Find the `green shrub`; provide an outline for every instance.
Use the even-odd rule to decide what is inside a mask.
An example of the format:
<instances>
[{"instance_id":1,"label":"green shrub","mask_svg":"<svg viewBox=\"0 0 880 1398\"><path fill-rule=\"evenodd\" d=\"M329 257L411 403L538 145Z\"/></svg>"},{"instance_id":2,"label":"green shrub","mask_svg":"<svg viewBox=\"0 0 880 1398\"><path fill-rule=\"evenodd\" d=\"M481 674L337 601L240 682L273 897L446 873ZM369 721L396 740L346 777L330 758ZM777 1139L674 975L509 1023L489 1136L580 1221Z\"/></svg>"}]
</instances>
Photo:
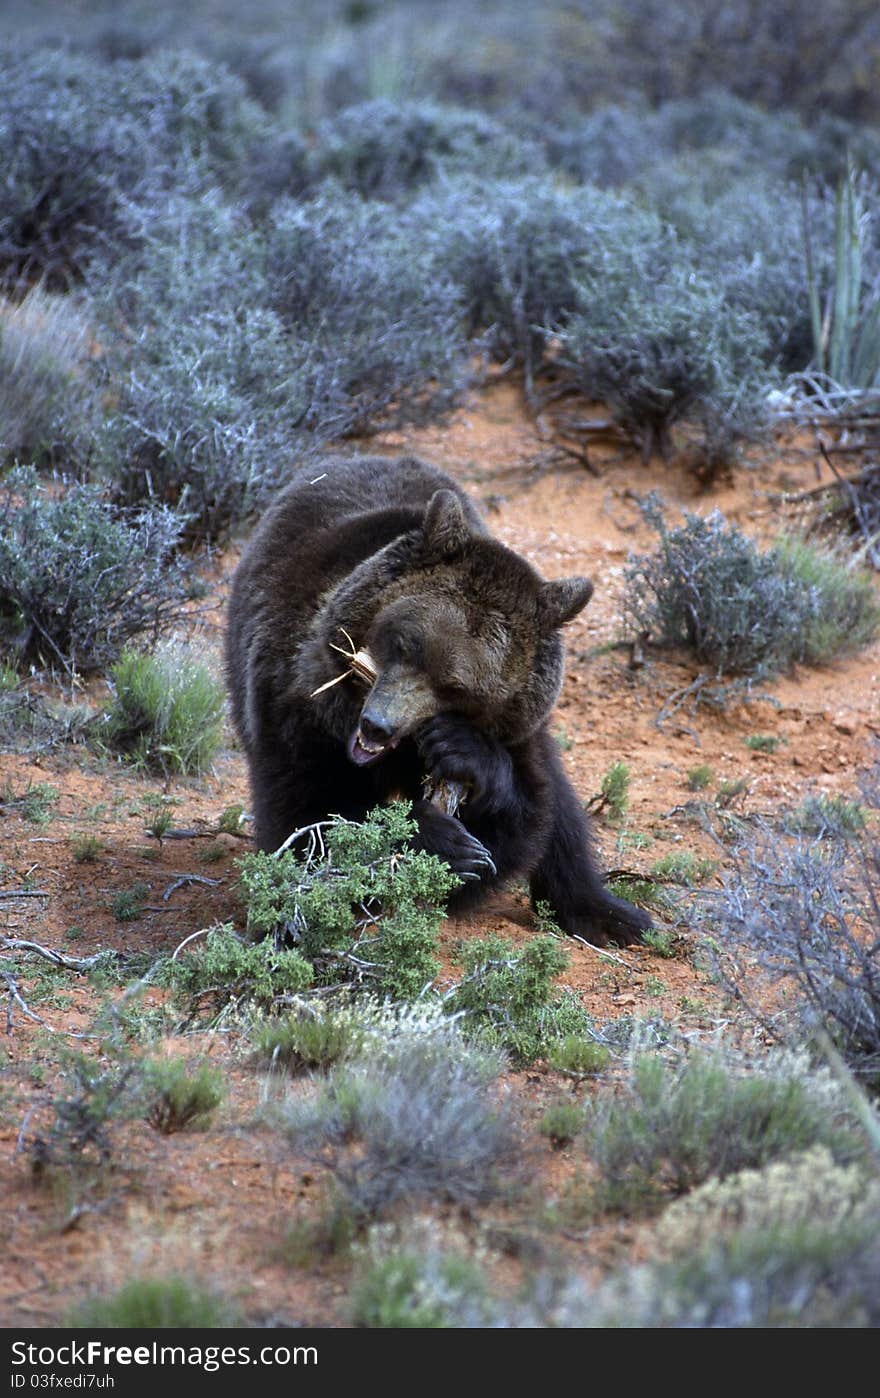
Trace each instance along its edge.
<instances>
[{"instance_id":1,"label":"green shrub","mask_svg":"<svg viewBox=\"0 0 880 1398\"><path fill-rule=\"evenodd\" d=\"M651 877L691 887L705 882L717 869L717 861L695 855L690 851L674 851L654 862L651 869Z\"/></svg>"},{"instance_id":2,"label":"green shrub","mask_svg":"<svg viewBox=\"0 0 880 1398\"><path fill-rule=\"evenodd\" d=\"M160 962L157 968L157 981L171 989L175 999L191 1016L203 1021L215 1020L227 1007L247 1006L271 1010L277 1001L300 992L313 984L313 970L308 961L296 950L277 950L270 938L254 945L237 936L230 925L209 929L203 945L188 950L185 955Z\"/></svg>"},{"instance_id":3,"label":"green shrub","mask_svg":"<svg viewBox=\"0 0 880 1398\"><path fill-rule=\"evenodd\" d=\"M687 774L688 785L691 790L698 791L706 789L714 779L714 774L712 768L706 764L701 764L689 770Z\"/></svg>"},{"instance_id":4,"label":"green shrub","mask_svg":"<svg viewBox=\"0 0 880 1398\"><path fill-rule=\"evenodd\" d=\"M879 612L868 577L847 570L830 555L823 554L798 541L785 541L765 553L735 526L729 526L718 510L706 518L688 514L684 526L669 530L656 503L647 511L661 538L657 554L632 558L627 573L626 614L637 631L648 630L658 643L688 648L699 661L712 667L717 678L736 673L763 679L798 662L816 663L865 644L876 631Z\"/></svg>"},{"instance_id":5,"label":"green shrub","mask_svg":"<svg viewBox=\"0 0 880 1398\"><path fill-rule=\"evenodd\" d=\"M838 839L860 834L866 827L866 810L864 805L856 800L843 795L831 796L820 793L807 796L798 808L791 812L785 822L787 828L792 831L820 838Z\"/></svg>"},{"instance_id":6,"label":"green shrub","mask_svg":"<svg viewBox=\"0 0 880 1398\"><path fill-rule=\"evenodd\" d=\"M520 946L497 935L471 940L460 948L459 957L465 973L445 1003L450 1013L462 1013L465 1027L482 1041L507 1051L518 1063L527 1063L550 1054L554 1045L570 1036L590 1037L591 1021L573 991L554 991L554 979L566 969L569 959L558 937L551 935L536 936Z\"/></svg>"},{"instance_id":7,"label":"green shrub","mask_svg":"<svg viewBox=\"0 0 880 1398\"><path fill-rule=\"evenodd\" d=\"M282 1018L261 1021L256 1027L251 1038L255 1057L269 1068L278 1067L292 1074L314 1069L323 1070L351 1054L358 1047L363 1033L350 1017L309 1007L294 1010Z\"/></svg>"},{"instance_id":8,"label":"green shrub","mask_svg":"<svg viewBox=\"0 0 880 1398\"><path fill-rule=\"evenodd\" d=\"M122 1286L115 1294L90 1298L69 1315L66 1323L74 1329L212 1329L233 1327L241 1322L241 1316L232 1305L212 1290L180 1276L135 1279Z\"/></svg>"},{"instance_id":9,"label":"green shrub","mask_svg":"<svg viewBox=\"0 0 880 1398\"><path fill-rule=\"evenodd\" d=\"M109 505L94 485L68 485L52 491L39 484L33 470L22 468L8 474L0 492L0 649L18 665L48 665L85 673L108 666L132 637L156 633L178 616L185 594L184 573L172 558L182 528L180 519L167 509L154 507L125 512Z\"/></svg>"},{"instance_id":10,"label":"green shrub","mask_svg":"<svg viewBox=\"0 0 880 1398\"><path fill-rule=\"evenodd\" d=\"M151 1060L144 1065L144 1087L146 1099L145 1120L158 1132L168 1135L193 1127L203 1127L223 1099L223 1076L220 1070L207 1063L198 1064L195 1068L183 1059L161 1058Z\"/></svg>"},{"instance_id":11,"label":"green shrub","mask_svg":"<svg viewBox=\"0 0 880 1398\"><path fill-rule=\"evenodd\" d=\"M456 883L456 877L435 857L407 848L416 827L404 802L373 811L361 825L336 818L323 826L305 858L291 850L278 857L262 853L245 856L241 866L250 930L256 935L285 932L296 937L299 951L313 963L319 982L349 981L397 998L413 999L423 993L438 973L437 946L445 899Z\"/></svg>"},{"instance_id":12,"label":"green shrub","mask_svg":"<svg viewBox=\"0 0 880 1398\"><path fill-rule=\"evenodd\" d=\"M583 1130L585 1121L583 1108L569 1099L561 1099L546 1110L540 1120L538 1128L540 1133L548 1138L554 1149L562 1149L576 1139Z\"/></svg>"},{"instance_id":13,"label":"green shrub","mask_svg":"<svg viewBox=\"0 0 880 1398\"><path fill-rule=\"evenodd\" d=\"M486 1279L477 1265L461 1253L441 1247L416 1235L412 1240L400 1242L374 1242L358 1272L352 1299L352 1324L369 1328L457 1328L485 1325L491 1310Z\"/></svg>"},{"instance_id":14,"label":"green shrub","mask_svg":"<svg viewBox=\"0 0 880 1398\"><path fill-rule=\"evenodd\" d=\"M224 687L197 653L180 643L166 643L150 655L127 648L109 672L115 697L104 714L100 735L106 745L146 769L164 773L197 774L207 771L222 739L224 707Z\"/></svg>"},{"instance_id":15,"label":"green shrub","mask_svg":"<svg viewBox=\"0 0 880 1398\"><path fill-rule=\"evenodd\" d=\"M630 766L620 761L613 764L603 776L600 787L599 808L607 812L608 819L618 824L624 820L629 804L629 796Z\"/></svg>"},{"instance_id":16,"label":"green shrub","mask_svg":"<svg viewBox=\"0 0 880 1398\"><path fill-rule=\"evenodd\" d=\"M612 1059L607 1047L593 1039L570 1034L552 1044L547 1055L548 1064L555 1069L572 1077L579 1078L602 1072Z\"/></svg>"},{"instance_id":17,"label":"green shrub","mask_svg":"<svg viewBox=\"0 0 880 1398\"><path fill-rule=\"evenodd\" d=\"M861 1152L853 1119L830 1082L811 1078L798 1060L769 1059L762 1065L735 1065L714 1053L694 1050L677 1066L656 1054L635 1055L627 1082L592 1099L587 1108L587 1148L602 1174L601 1197L626 1211L654 1206L666 1191L679 1195L714 1176L721 1178L745 1168L756 1168L818 1145L827 1145L839 1160L852 1159Z\"/></svg>"}]
</instances>

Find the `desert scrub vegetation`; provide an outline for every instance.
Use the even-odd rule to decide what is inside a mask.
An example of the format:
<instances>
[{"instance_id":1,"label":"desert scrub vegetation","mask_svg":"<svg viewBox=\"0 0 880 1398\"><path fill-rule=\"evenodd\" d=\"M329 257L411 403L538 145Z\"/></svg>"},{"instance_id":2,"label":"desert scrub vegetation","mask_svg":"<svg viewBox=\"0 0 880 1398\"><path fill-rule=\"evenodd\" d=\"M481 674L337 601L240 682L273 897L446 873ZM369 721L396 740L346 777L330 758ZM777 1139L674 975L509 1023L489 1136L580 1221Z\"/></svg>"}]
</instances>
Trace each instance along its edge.
<instances>
[{"instance_id":1,"label":"desert scrub vegetation","mask_svg":"<svg viewBox=\"0 0 880 1398\"><path fill-rule=\"evenodd\" d=\"M865 645L875 635L880 615L869 576L845 566L835 555L817 550L798 539L784 539L765 552L717 510L706 518L687 513L684 525L670 530L656 501L648 505L646 514L661 536L657 553L633 557L628 567L624 614L636 633L647 631L655 643L687 649L719 679L733 674L761 680L799 663L817 664Z\"/></svg>"},{"instance_id":2,"label":"desert scrub vegetation","mask_svg":"<svg viewBox=\"0 0 880 1398\"><path fill-rule=\"evenodd\" d=\"M329 1166L342 1203L361 1225L387 1212L399 1200L429 1199L472 1204L490 1198L500 1186L500 1171L515 1164L519 1147L519 1129L512 1104L499 1087L505 1061L499 1053L466 1042L458 1029L437 1006L426 1005L396 1020L387 1011L384 1036L372 1035L362 1054L333 1068L322 1083L316 1083L309 1098L291 1097L274 1111L293 1148Z\"/></svg>"},{"instance_id":3,"label":"desert scrub vegetation","mask_svg":"<svg viewBox=\"0 0 880 1398\"><path fill-rule=\"evenodd\" d=\"M318 182L330 177L365 199L396 200L424 184L466 173L490 180L534 174L545 163L540 145L515 135L500 122L478 112L426 102L379 99L350 106L322 123L317 130L309 163L311 179Z\"/></svg>"},{"instance_id":4,"label":"desert scrub vegetation","mask_svg":"<svg viewBox=\"0 0 880 1398\"><path fill-rule=\"evenodd\" d=\"M230 924L207 929L202 943L184 955L173 955L159 960L152 971L155 982L171 990L174 1003L183 1013L185 1023L216 1025L222 1018L261 1009L270 1010L312 985L315 974L311 965L296 949L277 949L270 938L254 944L238 935Z\"/></svg>"},{"instance_id":5,"label":"desert scrub vegetation","mask_svg":"<svg viewBox=\"0 0 880 1398\"><path fill-rule=\"evenodd\" d=\"M134 637L156 637L176 619L187 592L185 570L175 557L182 527L180 518L164 507L153 506L127 511L110 504L97 486L81 483L41 482L32 468L20 467L8 473L0 486L0 647L6 660L20 669L30 665L86 674L106 667L118 657L126 643Z\"/></svg>"},{"instance_id":6,"label":"desert scrub vegetation","mask_svg":"<svg viewBox=\"0 0 880 1398\"><path fill-rule=\"evenodd\" d=\"M145 1103L144 1117L148 1124L163 1135L168 1135L188 1129L206 1126L223 1098L223 1076L221 1070L206 1062L194 1065L180 1058L155 1058L146 1062L142 1068Z\"/></svg>"},{"instance_id":7,"label":"desert scrub vegetation","mask_svg":"<svg viewBox=\"0 0 880 1398\"><path fill-rule=\"evenodd\" d=\"M180 642L164 642L150 654L127 648L109 671L114 697L93 734L93 740L146 770L168 774L200 774L208 770L222 740L225 688L204 658L195 649Z\"/></svg>"},{"instance_id":8,"label":"desert scrub vegetation","mask_svg":"<svg viewBox=\"0 0 880 1398\"><path fill-rule=\"evenodd\" d=\"M721 1178L740 1170L759 1166L825 1144L843 1164L865 1154L856 1116L833 1078L810 1072L804 1057L778 1056L754 1062L741 1061L707 1049L694 1049L677 1062L657 1053L634 1052L622 1082L609 1085L587 1104L585 1144L601 1176L596 1192L604 1207L635 1213L657 1206L667 1194L681 1195L712 1177Z\"/></svg>"},{"instance_id":9,"label":"desert scrub vegetation","mask_svg":"<svg viewBox=\"0 0 880 1398\"><path fill-rule=\"evenodd\" d=\"M51 294L35 284L18 301L0 298L0 460L17 460L41 466L62 465L79 459L83 439L88 437L93 410L92 389L86 373L91 340L90 324L79 306L71 298Z\"/></svg>"},{"instance_id":10,"label":"desert scrub vegetation","mask_svg":"<svg viewBox=\"0 0 880 1398\"><path fill-rule=\"evenodd\" d=\"M854 1076L874 1090L880 1083L880 850L873 822L854 831L851 819L848 828L821 826L786 839L769 830L760 830L739 845L733 869L725 875L722 892L703 916L704 928L723 982L776 1040L822 1044L829 1038ZM757 967L787 992L785 1016L766 1013L747 988L743 972Z\"/></svg>"},{"instance_id":11,"label":"desert scrub vegetation","mask_svg":"<svg viewBox=\"0 0 880 1398\"><path fill-rule=\"evenodd\" d=\"M591 1040L593 1023L573 992L557 989L554 983L570 962L560 938L546 932L520 946L498 935L472 939L460 947L458 955L464 974L444 999L448 1013L460 1015L466 1032L480 1042L506 1051L516 1063L527 1063L549 1055L561 1042Z\"/></svg>"},{"instance_id":12,"label":"desert scrub vegetation","mask_svg":"<svg viewBox=\"0 0 880 1398\"><path fill-rule=\"evenodd\" d=\"M361 825L338 818L311 828L304 856L291 849L276 856L260 853L244 856L241 875L251 934L290 939L314 971L319 984L352 983L402 999L415 999L431 985L439 969L437 945L445 898L457 883L456 876L435 857L407 846L416 828L405 802L374 810Z\"/></svg>"},{"instance_id":13,"label":"desert scrub vegetation","mask_svg":"<svg viewBox=\"0 0 880 1398\"><path fill-rule=\"evenodd\" d=\"M241 1314L233 1304L212 1289L188 1277L173 1275L136 1278L126 1283L116 1291L92 1295L65 1318L67 1327L83 1329L207 1329L233 1327L241 1322Z\"/></svg>"}]
</instances>

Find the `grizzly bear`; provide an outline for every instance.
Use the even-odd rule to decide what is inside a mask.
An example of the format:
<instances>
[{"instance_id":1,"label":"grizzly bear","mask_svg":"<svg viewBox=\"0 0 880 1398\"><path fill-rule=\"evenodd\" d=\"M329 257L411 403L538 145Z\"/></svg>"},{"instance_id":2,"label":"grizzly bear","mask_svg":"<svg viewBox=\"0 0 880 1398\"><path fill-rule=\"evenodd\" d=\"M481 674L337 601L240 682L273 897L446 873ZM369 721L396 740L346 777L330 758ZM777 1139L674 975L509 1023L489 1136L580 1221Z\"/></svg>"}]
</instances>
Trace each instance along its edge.
<instances>
[{"instance_id":1,"label":"grizzly bear","mask_svg":"<svg viewBox=\"0 0 880 1398\"><path fill-rule=\"evenodd\" d=\"M566 775L548 724L563 678L563 648L558 629L587 605L593 584L583 577L545 582L523 558L491 537L476 507L451 477L421 459L362 457L324 459L284 489L252 535L235 575L229 610L227 668L233 719L249 760L256 842L262 850L275 850L295 831L334 814L355 820L396 796L409 798L419 829L413 843L445 860L462 881L449 903L460 910L518 874L527 877L533 902L546 902L563 929L596 943L636 941L651 924L646 913L607 891L592 859L587 816ZM426 796L425 779L464 792L465 800L454 816ZM372 669L366 685L339 654L356 648L367 653Z\"/></svg>"}]
</instances>

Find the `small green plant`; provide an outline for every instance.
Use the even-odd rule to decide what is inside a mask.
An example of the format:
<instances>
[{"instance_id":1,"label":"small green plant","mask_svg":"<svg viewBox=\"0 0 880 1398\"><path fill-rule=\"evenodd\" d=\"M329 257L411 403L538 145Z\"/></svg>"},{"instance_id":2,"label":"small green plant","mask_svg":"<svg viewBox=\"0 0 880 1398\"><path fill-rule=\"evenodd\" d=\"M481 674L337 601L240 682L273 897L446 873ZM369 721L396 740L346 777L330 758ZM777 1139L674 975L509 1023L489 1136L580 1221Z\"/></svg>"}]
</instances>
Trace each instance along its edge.
<instances>
[{"instance_id":1,"label":"small green plant","mask_svg":"<svg viewBox=\"0 0 880 1398\"><path fill-rule=\"evenodd\" d=\"M271 1068L279 1067L291 1073L298 1073L313 1069L323 1070L349 1055L360 1041L361 1036L353 1018L324 1012L309 1007L294 1011L282 1018L262 1021L256 1027L251 1038L256 1059Z\"/></svg>"},{"instance_id":2,"label":"small green plant","mask_svg":"<svg viewBox=\"0 0 880 1398\"><path fill-rule=\"evenodd\" d=\"M48 783L41 782L29 784L21 793L16 793L8 782L3 794L1 804L18 810L23 818L29 822L41 826L47 825L52 820L52 809L60 799L59 789Z\"/></svg>"},{"instance_id":3,"label":"small green plant","mask_svg":"<svg viewBox=\"0 0 880 1398\"><path fill-rule=\"evenodd\" d=\"M38 1177L50 1169L80 1169L92 1165L102 1166L110 1160L113 1152L113 1129L117 1123L135 1118L140 1110L139 1077L137 1065L132 1061L104 1065L84 1054L65 1054L62 1090L51 1102L45 1122L39 1120L22 1139L34 1172Z\"/></svg>"},{"instance_id":4,"label":"small green plant","mask_svg":"<svg viewBox=\"0 0 880 1398\"><path fill-rule=\"evenodd\" d=\"M329 1257L340 1258L350 1253L361 1229L362 1220L339 1192L332 1194L317 1216L295 1219L285 1227L271 1254L273 1259L290 1268L301 1268L314 1265L315 1261Z\"/></svg>"},{"instance_id":5,"label":"small green plant","mask_svg":"<svg viewBox=\"0 0 880 1398\"><path fill-rule=\"evenodd\" d=\"M113 1295L92 1297L68 1316L67 1324L73 1328L86 1329L206 1329L227 1328L240 1323L241 1317L234 1307L215 1292L183 1277L170 1276L136 1279L129 1282Z\"/></svg>"},{"instance_id":6,"label":"small green plant","mask_svg":"<svg viewBox=\"0 0 880 1398\"><path fill-rule=\"evenodd\" d=\"M827 374L833 384L845 389L870 389L876 386L880 372L880 298L873 280L865 275L865 259L871 246L869 234L871 195L850 161L837 190L833 267L833 280L824 295L814 255L812 234L805 204L804 237L815 364L821 375Z\"/></svg>"},{"instance_id":7,"label":"small green plant","mask_svg":"<svg viewBox=\"0 0 880 1398\"><path fill-rule=\"evenodd\" d=\"M90 391L85 371L88 362L90 329L84 316L71 296L53 296L37 283L16 303L0 298L0 460L18 460L43 465L58 461L63 450L75 456L78 434L86 428L90 412Z\"/></svg>"},{"instance_id":8,"label":"small green plant","mask_svg":"<svg viewBox=\"0 0 880 1398\"><path fill-rule=\"evenodd\" d=\"M670 959L675 957L675 939L674 934L664 929L651 928L643 936L643 942L657 955L663 958Z\"/></svg>"},{"instance_id":9,"label":"small green plant","mask_svg":"<svg viewBox=\"0 0 880 1398\"><path fill-rule=\"evenodd\" d=\"M561 1099L546 1110L540 1120L538 1127L540 1134L548 1138L554 1149L563 1149L574 1141L584 1128L584 1113L582 1107L569 1099Z\"/></svg>"},{"instance_id":10,"label":"small green plant","mask_svg":"<svg viewBox=\"0 0 880 1398\"><path fill-rule=\"evenodd\" d=\"M687 782L690 789L694 791L699 791L704 790L711 784L714 779L713 769L708 764L701 764L690 769L687 774Z\"/></svg>"},{"instance_id":11,"label":"small green plant","mask_svg":"<svg viewBox=\"0 0 880 1398\"><path fill-rule=\"evenodd\" d=\"M724 810L731 806L737 798L745 794L748 790L748 778L725 779L719 782L715 799L715 805L720 809Z\"/></svg>"},{"instance_id":12,"label":"small green plant","mask_svg":"<svg viewBox=\"0 0 880 1398\"><path fill-rule=\"evenodd\" d=\"M651 873L654 878L690 887L704 883L716 871L717 861L695 855L690 851L680 850L671 852L652 864Z\"/></svg>"},{"instance_id":13,"label":"small green plant","mask_svg":"<svg viewBox=\"0 0 880 1398\"><path fill-rule=\"evenodd\" d=\"M355 1325L373 1328L457 1328L485 1324L490 1307L486 1278L473 1261L458 1253L424 1245L386 1249L373 1256L362 1269L355 1286L352 1318Z\"/></svg>"},{"instance_id":14,"label":"small green plant","mask_svg":"<svg viewBox=\"0 0 880 1398\"><path fill-rule=\"evenodd\" d=\"M149 886L139 880L131 888L121 890L115 894L111 902L111 909L116 920L120 922L127 922L134 921L141 917L150 891Z\"/></svg>"},{"instance_id":15,"label":"small green plant","mask_svg":"<svg viewBox=\"0 0 880 1398\"><path fill-rule=\"evenodd\" d=\"M110 671L116 697L105 714L102 735L107 746L122 753L139 766L164 773L201 773L208 768L221 740L224 699L223 686L206 664L184 645L163 645L150 655L127 649Z\"/></svg>"},{"instance_id":16,"label":"small green plant","mask_svg":"<svg viewBox=\"0 0 880 1398\"><path fill-rule=\"evenodd\" d=\"M777 735L754 734L747 736L744 740L745 745L752 751L774 753L785 740Z\"/></svg>"},{"instance_id":17,"label":"small green plant","mask_svg":"<svg viewBox=\"0 0 880 1398\"><path fill-rule=\"evenodd\" d=\"M71 843L71 849L74 860L78 863L89 863L97 861L105 848L100 838L92 834L85 833L74 837Z\"/></svg>"},{"instance_id":18,"label":"small green plant","mask_svg":"<svg viewBox=\"0 0 880 1398\"><path fill-rule=\"evenodd\" d=\"M591 804L595 810L606 813L609 820L613 823L621 823L625 817L629 803L630 766L622 762L615 762L603 776L598 797L593 798Z\"/></svg>"},{"instance_id":19,"label":"small green plant","mask_svg":"<svg viewBox=\"0 0 880 1398\"><path fill-rule=\"evenodd\" d=\"M172 828L174 820L174 813L169 805L157 806L154 814L150 816L145 825L146 832L161 843L167 832Z\"/></svg>"},{"instance_id":20,"label":"small green plant","mask_svg":"<svg viewBox=\"0 0 880 1398\"><path fill-rule=\"evenodd\" d=\"M194 1068L183 1059L162 1058L150 1060L144 1067L144 1087L147 1101L145 1118L149 1125L162 1134L168 1135L193 1127L204 1127L223 1098L222 1075L220 1070L205 1062Z\"/></svg>"},{"instance_id":21,"label":"small green plant","mask_svg":"<svg viewBox=\"0 0 880 1398\"><path fill-rule=\"evenodd\" d=\"M659 910L666 908L670 905L670 895L664 887L650 878L626 874L609 880L607 887L612 894L644 907L653 907Z\"/></svg>"},{"instance_id":22,"label":"small green plant","mask_svg":"<svg viewBox=\"0 0 880 1398\"><path fill-rule=\"evenodd\" d=\"M548 1063L556 1070L574 1078L580 1078L600 1073L607 1067L611 1059L611 1054L607 1047L593 1039L568 1033L565 1037L553 1043L550 1047L547 1055Z\"/></svg>"},{"instance_id":23,"label":"small green plant","mask_svg":"<svg viewBox=\"0 0 880 1398\"><path fill-rule=\"evenodd\" d=\"M223 810L218 821L218 832L233 835L241 835L242 827L247 818L244 807L240 805L231 805Z\"/></svg>"},{"instance_id":24,"label":"small green plant","mask_svg":"<svg viewBox=\"0 0 880 1398\"><path fill-rule=\"evenodd\" d=\"M555 730L554 737L556 742L560 749L565 752L570 751L574 746L574 740L564 727L560 726Z\"/></svg>"}]
</instances>

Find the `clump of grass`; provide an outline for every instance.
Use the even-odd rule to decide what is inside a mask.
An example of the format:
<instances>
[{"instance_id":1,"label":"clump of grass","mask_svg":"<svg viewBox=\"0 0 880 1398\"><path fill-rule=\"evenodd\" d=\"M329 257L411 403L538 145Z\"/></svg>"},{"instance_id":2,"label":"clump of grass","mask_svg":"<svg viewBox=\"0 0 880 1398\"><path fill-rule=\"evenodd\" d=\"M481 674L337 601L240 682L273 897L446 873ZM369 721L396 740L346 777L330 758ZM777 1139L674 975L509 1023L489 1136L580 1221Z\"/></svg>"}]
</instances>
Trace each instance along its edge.
<instances>
[{"instance_id":1,"label":"clump of grass","mask_svg":"<svg viewBox=\"0 0 880 1398\"><path fill-rule=\"evenodd\" d=\"M690 769L687 774L687 780L689 788L694 791L699 791L704 790L711 784L714 779L713 769L707 764L700 764Z\"/></svg>"},{"instance_id":2,"label":"clump of grass","mask_svg":"<svg viewBox=\"0 0 880 1398\"><path fill-rule=\"evenodd\" d=\"M746 736L744 740L745 745L752 751L772 753L776 751L780 745L785 740L776 735L756 734Z\"/></svg>"},{"instance_id":3,"label":"clump of grass","mask_svg":"<svg viewBox=\"0 0 880 1398\"><path fill-rule=\"evenodd\" d=\"M78 863L91 863L97 861L104 849L103 842L94 834L84 833L74 837L71 843L71 849L74 860Z\"/></svg>"},{"instance_id":4,"label":"clump of grass","mask_svg":"<svg viewBox=\"0 0 880 1398\"><path fill-rule=\"evenodd\" d=\"M584 1128L585 1120L583 1108L569 1099L560 1099L543 1113L538 1126L540 1134L547 1137L554 1149L562 1149L569 1145L577 1138Z\"/></svg>"},{"instance_id":5,"label":"clump of grass","mask_svg":"<svg viewBox=\"0 0 880 1398\"><path fill-rule=\"evenodd\" d=\"M52 809L60 799L59 789L48 783L29 783L22 791L17 792L8 780L0 796L0 807L18 811L24 819L31 823L43 826L49 823L52 818Z\"/></svg>"},{"instance_id":6,"label":"clump of grass","mask_svg":"<svg viewBox=\"0 0 880 1398\"><path fill-rule=\"evenodd\" d=\"M409 1230L414 1235L399 1241L393 1235L387 1239L373 1229L356 1281L352 1301L352 1324L371 1328L454 1328L486 1326L495 1309L491 1302L487 1280L477 1264L461 1252L442 1247L434 1238L420 1236L420 1230Z\"/></svg>"},{"instance_id":7,"label":"clump of grass","mask_svg":"<svg viewBox=\"0 0 880 1398\"><path fill-rule=\"evenodd\" d=\"M735 526L729 526L718 511L706 518L690 514L682 527L668 530L656 500L646 511L661 537L657 554L633 558L628 568L625 612L636 631L649 631L658 643L686 648L719 679L730 674L764 679L798 662L815 664L865 644L875 632L880 614L867 576L852 572L830 555L820 553L799 541L787 540L764 553Z\"/></svg>"},{"instance_id":8,"label":"clump of grass","mask_svg":"<svg viewBox=\"0 0 880 1398\"><path fill-rule=\"evenodd\" d=\"M607 1067L611 1060L609 1048L593 1039L579 1036L575 1034L568 1034L551 1045L547 1055L548 1064L557 1071L574 1078L580 1078L600 1073Z\"/></svg>"},{"instance_id":9,"label":"clump of grass","mask_svg":"<svg viewBox=\"0 0 880 1398\"><path fill-rule=\"evenodd\" d=\"M150 891L149 886L141 881L137 881L131 888L119 890L114 896L111 902L111 909L116 920L120 922L127 922L134 921L141 917Z\"/></svg>"},{"instance_id":10,"label":"clump of grass","mask_svg":"<svg viewBox=\"0 0 880 1398\"><path fill-rule=\"evenodd\" d=\"M675 938L672 933L664 929L648 929L643 938L644 944L650 948L655 954L665 959L675 958Z\"/></svg>"},{"instance_id":11,"label":"clump of grass","mask_svg":"<svg viewBox=\"0 0 880 1398\"><path fill-rule=\"evenodd\" d=\"M78 432L86 428L92 400L85 374L91 330L83 314L71 297L53 296L36 284L16 303L0 299L0 459L27 461L37 465L55 464L64 452L67 466L76 454Z\"/></svg>"},{"instance_id":12,"label":"clump of grass","mask_svg":"<svg viewBox=\"0 0 880 1398\"><path fill-rule=\"evenodd\" d=\"M109 748L121 752L140 767L164 773L197 774L206 771L221 741L224 706L224 687L202 658L180 643L161 645L152 655L127 649L110 671L115 696L103 719L102 739Z\"/></svg>"},{"instance_id":13,"label":"clump of grass","mask_svg":"<svg viewBox=\"0 0 880 1398\"><path fill-rule=\"evenodd\" d=\"M50 490L39 483L33 469L21 467L7 474L0 492L0 649L18 665L50 666L85 673L108 667L133 637L158 632L178 615L186 593L183 569L173 558L183 524L172 511L154 506L126 513L109 504L95 485L73 484Z\"/></svg>"},{"instance_id":14,"label":"clump of grass","mask_svg":"<svg viewBox=\"0 0 880 1398\"><path fill-rule=\"evenodd\" d=\"M86 1329L205 1329L225 1328L239 1324L242 1317L231 1304L212 1290L182 1276L133 1279L113 1295L91 1297L68 1316L66 1324L73 1328Z\"/></svg>"},{"instance_id":15,"label":"clump of grass","mask_svg":"<svg viewBox=\"0 0 880 1398\"><path fill-rule=\"evenodd\" d=\"M256 1059L271 1068L280 1068L292 1074L314 1069L324 1070L351 1054L361 1041L361 1034L353 1018L333 1013L301 1008L281 1018L262 1021L256 1026L251 1040Z\"/></svg>"},{"instance_id":16,"label":"clump of grass","mask_svg":"<svg viewBox=\"0 0 880 1398\"><path fill-rule=\"evenodd\" d=\"M570 1036L590 1036L591 1019L572 991L554 989L554 981L568 966L568 957L558 937L540 935L519 946L497 935L472 940L461 947L459 955L464 975L446 1001L449 1013L461 1013L468 1032L479 1036L479 1040L505 1050L520 1064L547 1056L554 1045Z\"/></svg>"},{"instance_id":17,"label":"clump of grass","mask_svg":"<svg viewBox=\"0 0 880 1398\"><path fill-rule=\"evenodd\" d=\"M194 1068L184 1059L162 1058L149 1061L144 1067L144 1087L147 1101L145 1116L147 1123L163 1135L169 1135L189 1128L206 1126L211 1116L223 1099L223 1079L220 1070L205 1062Z\"/></svg>"},{"instance_id":18,"label":"clump of grass","mask_svg":"<svg viewBox=\"0 0 880 1398\"><path fill-rule=\"evenodd\" d=\"M634 1056L626 1083L591 1100L587 1110L588 1151L601 1172L600 1198L627 1212L653 1208L666 1193L683 1194L714 1175L721 1179L741 1169L756 1168L824 1143L841 1160L856 1158L862 1150L853 1116L830 1080L810 1077L802 1061L781 1058L744 1066L705 1050L690 1052L681 1064L671 1064L657 1053Z\"/></svg>"}]
</instances>

